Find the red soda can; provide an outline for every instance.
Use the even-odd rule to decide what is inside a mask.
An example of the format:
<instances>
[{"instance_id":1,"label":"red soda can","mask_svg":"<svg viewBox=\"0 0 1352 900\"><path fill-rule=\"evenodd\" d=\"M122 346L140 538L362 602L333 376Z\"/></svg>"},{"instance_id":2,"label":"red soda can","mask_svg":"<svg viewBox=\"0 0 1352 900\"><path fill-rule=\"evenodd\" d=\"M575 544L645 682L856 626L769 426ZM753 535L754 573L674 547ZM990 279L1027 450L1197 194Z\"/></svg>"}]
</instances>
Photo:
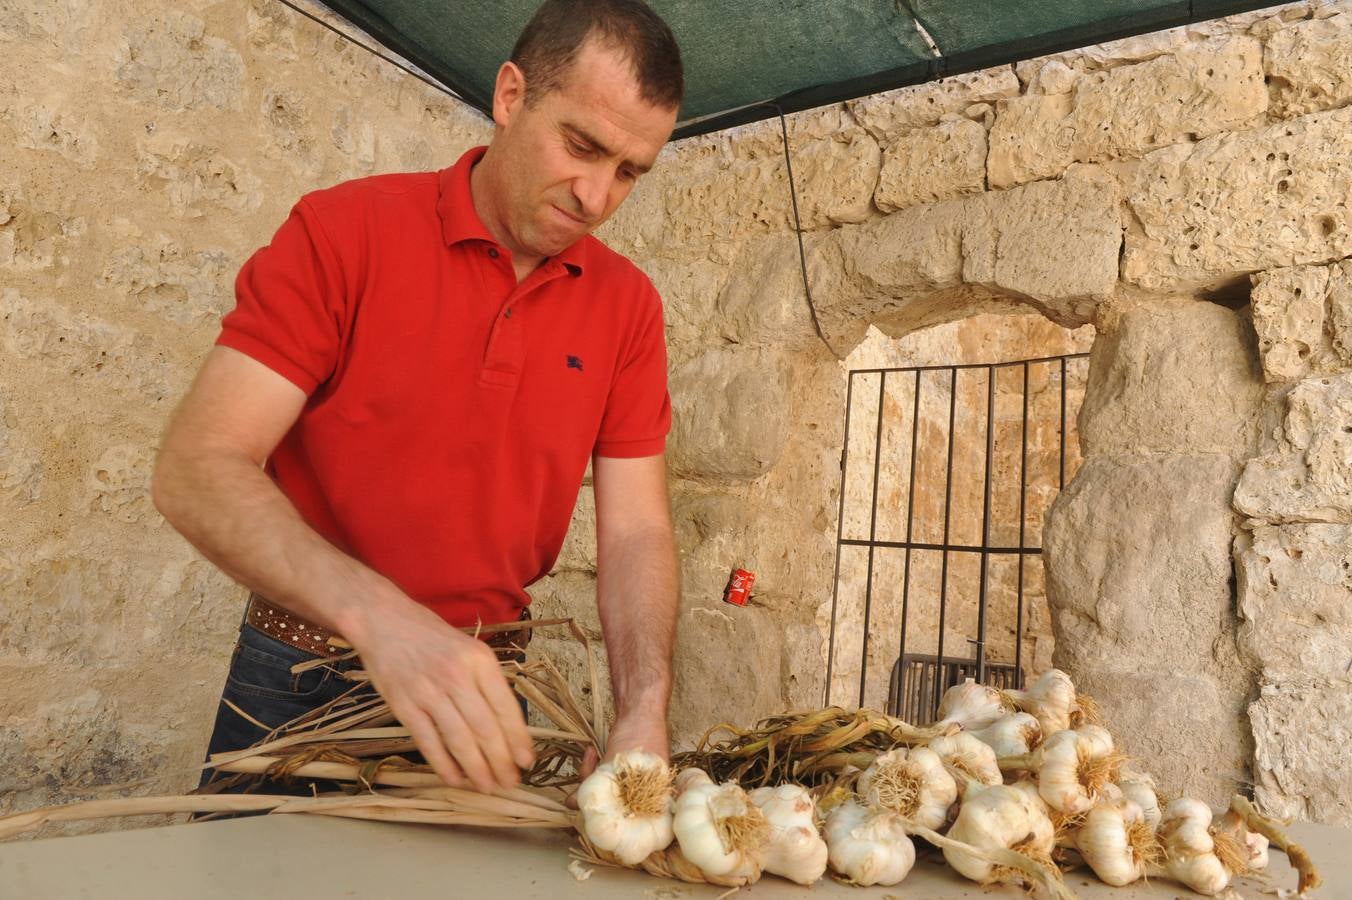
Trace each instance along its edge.
<instances>
[{"instance_id":1,"label":"red soda can","mask_svg":"<svg viewBox=\"0 0 1352 900\"><path fill-rule=\"evenodd\" d=\"M733 605L746 606L755 578L754 573L741 569L734 569L725 590L724 601Z\"/></svg>"}]
</instances>

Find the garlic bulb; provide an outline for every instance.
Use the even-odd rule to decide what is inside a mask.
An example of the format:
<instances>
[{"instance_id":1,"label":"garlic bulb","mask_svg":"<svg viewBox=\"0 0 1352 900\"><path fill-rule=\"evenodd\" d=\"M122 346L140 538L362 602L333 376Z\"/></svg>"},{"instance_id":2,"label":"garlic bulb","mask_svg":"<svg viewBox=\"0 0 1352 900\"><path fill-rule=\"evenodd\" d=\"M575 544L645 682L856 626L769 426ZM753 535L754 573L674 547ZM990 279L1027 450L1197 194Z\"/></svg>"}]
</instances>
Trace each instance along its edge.
<instances>
[{"instance_id":1,"label":"garlic bulb","mask_svg":"<svg viewBox=\"0 0 1352 900\"><path fill-rule=\"evenodd\" d=\"M832 809L827 818L825 827L831 868L852 883L861 886L898 884L910 871L915 862L915 850L900 815L888 809L870 809L851 799Z\"/></svg>"},{"instance_id":2,"label":"garlic bulb","mask_svg":"<svg viewBox=\"0 0 1352 900\"><path fill-rule=\"evenodd\" d=\"M973 736L992 747L997 757L1010 757L1026 754L1037 748L1042 741L1043 733L1042 726L1034 716L1025 712L1017 712L1004 715L988 727L970 732Z\"/></svg>"},{"instance_id":3,"label":"garlic bulb","mask_svg":"<svg viewBox=\"0 0 1352 900\"><path fill-rule=\"evenodd\" d=\"M1249 870L1258 871L1266 868L1269 862L1269 839L1261 834L1248 831L1241 816L1233 810L1229 810L1213 823L1212 833L1225 832L1242 848L1247 857L1246 864Z\"/></svg>"},{"instance_id":4,"label":"garlic bulb","mask_svg":"<svg viewBox=\"0 0 1352 900\"><path fill-rule=\"evenodd\" d=\"M1124 796L1137 804L1142 810L1145 821L1152 830L1156 830L1163 816L1159 806L1155 783L1152 777L1147 774L1132 772L1125 772L1119 777L1118 786Z\"/></svg>"},{"instance_id":5,"label":"garlic bulb","mask_svg":"<svg viewBox=\"0 0 1352 900\"><path fill-rule=\"evenodd\" d=\"M1075 834L1074 843L1090 867L1101 880L1112 886L1123 886L1137 880L1147 873L1147 867L1158 861L1160 853L1153 834L1140 807L1131 800L1119 798L1100 802L1087 813L1084 823Z\"/></svg>"},{"instance_id":6,"label":"garlic bulb","mask_svg":"<svg viewBox=\"0 0 1352 900\"><path fill-rule=\"evenodd\" d=\"M947 836L980 849L1013 849L1037 860L1048 860L1054 845L1054 829L1049 817L1037 807L1036 802L1026 791L1014 786L998 785L970 789L964 799L957 818ZM991 883L1002 879L1002 873L997 865L961 849L945 846L943 852L946 861L963 876L980 883Z\"/></svg>"},{"instance_id":7,"label":"garlic bulb","mask_svg":"<svg viewBox=\"0 0 1352 900\"><path fill-rule=\"evenodd\" d=\"M1166 810L1158 833L1164 848L1166 872L1200 894L1213 895L1225 889L1229 884L1231 873L1216 854L1216 845L1209 828L1212 817L1211 809L1199 801L1187 798L1181 798L1170 803Z\"/></svg>"},{"instance_id":8,"label":"garlic bulb","mask_svg":"<svg viewBox=\"0 0 1352 900\"><path fill-rule=\"evenodd\" d=\"M930 739L927 747L937 754L956 780L965 783L964 778L973 779L984 785L1003 784L1003 777L998 765L994 749L968 732L958 732L957 734Z\"/></svg>"},{"instance_id":9,"label":"garlic bulb","mask_svg":"<svg viewBox=\"0 0 1352 900\"><path fill-rule=\"evenodd\" d=\"M1033 765L1037 773L1040 794L1051 808L1066 815L1075 815L1089 810L1098 799L1103 788L1114 780L1117 774L1115 770L1120 758L1115 753L1111 735L1099 726L1088 725L1074 730L1065 730L1052 734L1035 753Z\"/></svg>"},{"instance_id":10,"label":"garlic bulb","mask_svg":"<svg viewBox=\"0 0 1352 900\"><path fill-rule=\"evenodd\" d=\"M857 792L870 805L892 810L908 820L927 828L938 829L945 823L948 809L957 798L957 785L936 752L924 747L897 749L880 755L858 779Z\"/></svg>"},{"instance_id":11,"label":"garlic bulb","mask_svg":"<svg viewBox=\"0 0 1352 900\"><path fill-rule=\"evenodd\" d=\"M624 865L636 865L654 851L663 849L671 843L673 810L672 779L669 768L661 757L635 750L618 753L611 761L602 764L578 787L577 798L583 832L595 847L613 855Z\"/></svg>"},{"instance_id":12,"label":"garlic bulb","mask_svg":"<svg viewBox=\"0 0 1352 900\"><path fill-rule=\"evenodd\" d=\"M1071 713L1077 710L1076 691L1072 681L1066 673L1057 669L1050 669L1037 678L1026 691L1006 691L1005 696L1013 700L1020 709L1036 717L1045 735L1071 728Z\"/></svg>"},{"instance_id":13,"label":"garlic bulb","mask_svg":"<svg viewBox=\"0 0 1352 900\"><path fill-rule=\"evenodd\" d=\"M769 826L762 811L750 802L745 791L735 781L717 785L700 769L684 769L676 777L677 794L672 829L684 857L715 883L738 886L755 882L760 877L764 850L770 839Z\"/></svg>"},{"instance_id":14,"label":"garlic bulb","mask_svg":"<svg viewBox=\"0 0 1352 900\"><path fill-rule=\"evenodd\" d=\"M999 690L985 685L981 685L969 678L962 683L951 687L943 694L938 712L941 718L937 726L956 724L963 730L978 730L988 727L1008 712Z\"/></svg>"},{"instance_id":15,"label":"garlic bulb","mask_svg":"<svg viewBox=\"0 0 1352 900\"><path fill-rule=\"evenodd\" d=\"M770 828L770 839L763 856L763 870L803 885L813 884L825 873L828 857L828 847L818 831L815 804L806 789L798 785L787 784L777 787L758 788L749 792L749 798L764 814Z\"/></svg>"}]
</instances>

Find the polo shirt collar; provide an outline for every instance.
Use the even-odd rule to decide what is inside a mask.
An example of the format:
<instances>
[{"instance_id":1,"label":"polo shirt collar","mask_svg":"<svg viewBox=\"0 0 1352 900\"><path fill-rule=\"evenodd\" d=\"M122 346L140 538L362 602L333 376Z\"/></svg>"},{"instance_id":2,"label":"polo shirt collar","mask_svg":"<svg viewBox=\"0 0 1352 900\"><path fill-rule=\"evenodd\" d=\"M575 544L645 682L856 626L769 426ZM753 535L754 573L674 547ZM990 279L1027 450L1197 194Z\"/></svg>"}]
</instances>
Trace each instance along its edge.
<instances>
[{"instance_id":1,"label":"polo shirt collar","mask_svg":"<svg viewBox=\"0 0 1352 900\"><path fill-rule=\"evenodd\" d=\"M487 150L487 146L478 146L466 151L454 165L439 172L439 193L437 211L442 223L443 238L449 247L464 241L477 240L498 244L482 222L474 208L470 184L470 172ZM576 276L580 276L585 266L587 236L547 260L543 265L560 265Z\"/></svg>"}]
</instances>

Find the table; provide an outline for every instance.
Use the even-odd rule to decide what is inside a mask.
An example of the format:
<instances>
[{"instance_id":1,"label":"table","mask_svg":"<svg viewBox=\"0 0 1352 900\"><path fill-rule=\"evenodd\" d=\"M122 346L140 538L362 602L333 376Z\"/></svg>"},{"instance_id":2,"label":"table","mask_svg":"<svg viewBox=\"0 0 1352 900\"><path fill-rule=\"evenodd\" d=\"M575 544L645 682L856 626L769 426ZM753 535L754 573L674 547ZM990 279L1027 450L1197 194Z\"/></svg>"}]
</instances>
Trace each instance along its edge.
<instances>
[{"instance_id":1,"label":"table","mask_svg":"<svg viewBox=\"0 0 1352 900\"><path fill-rule=\"evenodd\" d=\"M0 897L27 900L131 900L194 900L386 898L404 900L505 897L515 900L680 900L718 897L728 889L663 881L639 872L598 868L583 882L567 871L570 837L566 832L486 830L354 821L308 815L276 815L0 844ZM809 890L769 875L736 895L739 900L794 898L873 900L947 898L975 900L1026 900L1027 895L1013 888L984 888L964 880L942 865L922 861L902 884L888 888L853 888L825 879ZM1325 878L1325 887L1314 895L1323 900L1352 899L1352 830L1298 823L1289 830L1311 853ZM1068 874L1067 883L1081 900L1171 900L1198 896L1173 883L1159 880L1122 888L1107 888L1085 870ZM1294 887L1295 879L1282 854L1274 852L1271 870L1277 887ZM1244 880L1237 885L1244 900L1267 897L1256 882Z\"/></svg>"}]
</instances>

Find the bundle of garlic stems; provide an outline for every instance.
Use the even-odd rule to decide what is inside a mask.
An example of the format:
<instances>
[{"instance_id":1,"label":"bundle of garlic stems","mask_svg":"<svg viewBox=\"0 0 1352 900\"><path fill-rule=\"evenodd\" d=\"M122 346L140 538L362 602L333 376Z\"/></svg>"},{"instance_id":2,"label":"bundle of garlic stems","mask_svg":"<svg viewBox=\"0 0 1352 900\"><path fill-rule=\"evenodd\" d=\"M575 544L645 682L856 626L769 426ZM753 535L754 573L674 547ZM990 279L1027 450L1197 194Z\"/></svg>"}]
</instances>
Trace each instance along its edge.
<instances>
[{"instance_id":1,"label":"bundle of garlic stems","mask_svg":"<svg viewBox=\"0 0 1352 900\"><path fill-rule=\"evenodd\" d=\"M283 814L301 813L394 821L491 827L572 828L574 815L561 803L568 789L576 786L581 761L588 748L604 746L605 722L599 702L598 676L589 640L571 619L550 619L479 629L483 631L565 626L582 646L587 660L591 702L585 709L565 676L545 653L521 663L515 657L501 662L511 686L551 723L527 728L537 752L534 766L522 775L523 787L491 796L448 787L417 754L409 730L399 724L362 669L333 668L333 673L354 683L350 689L332 701L270 732L257 744L238 751L214 754L204 766L216 773L206 787L189 795L98 800L52 806L0 817L0 839L36 829L47 823L140 815L195 813L204 817L245 812ZM313 797L256 793L266 781L310 780ZM322 659L294 666L293 673L333 665L335 659ZM228 786L246 793L220 793ZM354 658L348 652L336 659Z\"/></svg>"}]
</instances>

